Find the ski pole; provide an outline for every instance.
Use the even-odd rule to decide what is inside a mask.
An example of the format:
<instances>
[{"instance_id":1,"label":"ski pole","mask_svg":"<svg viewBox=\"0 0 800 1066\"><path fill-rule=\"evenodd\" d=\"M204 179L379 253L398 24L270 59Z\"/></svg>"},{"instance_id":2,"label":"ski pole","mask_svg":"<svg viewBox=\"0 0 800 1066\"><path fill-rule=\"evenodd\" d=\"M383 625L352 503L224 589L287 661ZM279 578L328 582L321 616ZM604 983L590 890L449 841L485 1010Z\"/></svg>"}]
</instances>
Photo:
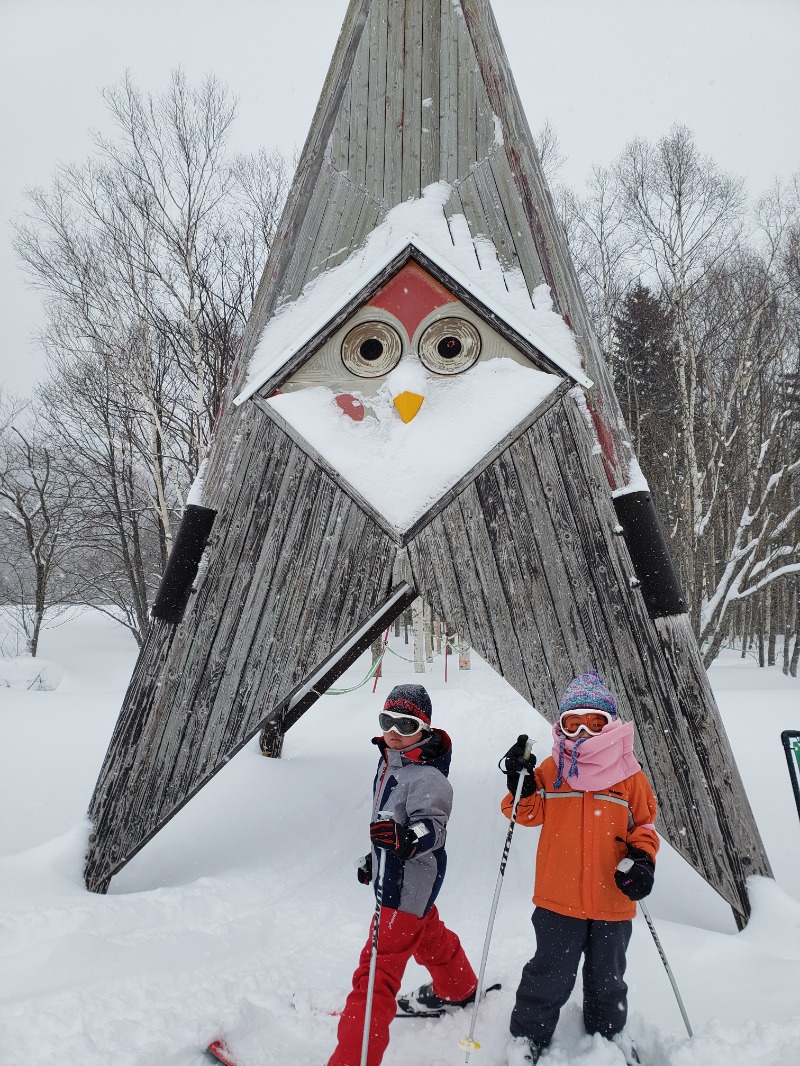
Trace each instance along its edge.
<instances>
[{"instance_id":1,"label":"ski pole","mask_svg":"<svg viewBox=\"0 0 800 1066\"><path fill-rule=\"evenodd\" d=\"M517 815L517 810L527 770L523 768L517 786L510 821L500 865L484 944L471 1023L468 1037L458 1042L466 1051L465 1063L469 1062L471 1051L479 1049L480 1045L474 1038L478 1010L483 990L486 966L495 917ZM532 744L528 736L518 738L524 742L524 759L527 761L531 754Z\"/></svg>"},{"instance_id":2,"label":"ski pole","mask_svg":"<svg viewBox=\"0 0 800 1066\"><path fill-rule=\"evenodd\" d=\"M656 931L650 913L643 900L639 900L638 905L647 923L657 949L668 976L685 1024L689 1037L693 1038L693 1033L679 990L664 950ZM627 856L618 863L617 869L624 873L628 871L635 862Z\"/></svg>"},{"instance_id":3,"label":"ski pole","mask_svg":"<svg viewBox=\"0 0 800 1066\"><path fill-rule=\"evenodd\" d=\"M373 997L376 971L380 916L382 905L384 879L387 851L379 848L380 852L378 873L376 883L376 905L373 923L371 953L362 1043L360 1066L366 1066L368 1050ZM378 820L387 820L392 818L392 814L388 812L379 812L377 816Z\"/></svg>"}]
</instances>

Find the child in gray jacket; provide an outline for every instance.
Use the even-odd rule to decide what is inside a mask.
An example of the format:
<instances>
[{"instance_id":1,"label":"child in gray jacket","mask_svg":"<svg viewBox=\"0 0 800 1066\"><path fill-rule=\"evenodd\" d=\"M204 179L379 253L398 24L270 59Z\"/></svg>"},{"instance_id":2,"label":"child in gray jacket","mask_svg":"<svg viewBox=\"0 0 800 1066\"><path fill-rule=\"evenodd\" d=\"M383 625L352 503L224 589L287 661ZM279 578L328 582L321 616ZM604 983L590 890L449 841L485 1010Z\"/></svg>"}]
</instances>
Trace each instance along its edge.
<instances>
[{"instance_id":1,"label":"child in gray jacket","mask_svg":"<svg viewBox=\"0 0 800 1066\"><path fill-rule=\"evenodd\" d=\"M389 1041L389 1024L397 1013L434 1015L473 1003L478 981L457 936L442 923L435 902L446 872L445 836L452 803L452 787L448 779L452 743L444 731L431 728L431 700L425 688L419 685L398 685L392 690L379 717L382 736L373 740L381 752L373 787L373 810L370 831L372 849L359 868L359 882L371 883L381 849L386 855L378 934L377 958L367 1066L379 1066ZM360 1062L372 941L371 927L339 1022L337 1047L327 1066L357 1066ZM430 971L432 982L397 1000L404 969L410 957Z\"/></svg>"}]
</instances>

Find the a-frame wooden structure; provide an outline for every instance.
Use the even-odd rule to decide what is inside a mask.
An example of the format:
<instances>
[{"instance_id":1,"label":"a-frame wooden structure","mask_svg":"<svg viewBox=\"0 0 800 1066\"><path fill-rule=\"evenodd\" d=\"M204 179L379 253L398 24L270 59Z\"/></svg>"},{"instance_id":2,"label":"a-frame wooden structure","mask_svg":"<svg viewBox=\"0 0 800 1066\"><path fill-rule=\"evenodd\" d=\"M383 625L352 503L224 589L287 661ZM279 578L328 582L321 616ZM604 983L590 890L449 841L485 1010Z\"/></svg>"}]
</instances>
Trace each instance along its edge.
<instances>
[{"instance_id":1,"label":"a-frame wooden structure","mask_svg":"<svg viewBox=\"0 0 800 1066\"><path fill-rule=\"evenodd\" d=\"M278 750L282 735L391 619L420 594L523 696L547 715L556 711L558 694L572 676L596 666L618 694L623 714L638 723L639 755L659 794L662 834L730 904L741 925L749 914L745 877L770 870L694 640L646 488L636 482L627 436L487 0L352 0L229 386L204 481L202 506L189 507L90 807L93 830L86 867L86 885L97 892L252 737L266 725ZM563 369L561 384L414 523L397 530L273 409L268 398L329 343L398 270L413 262L534 366L558 371L544 346L508 325L502 306L489 307L475 295L489 247L510 291L549 285L554 309L572 329L583 366ZM253 374L253 356L277 319L322 275L343 266L398 205L415 202L435 183L447 183L440 221L454 242L473 241L477 274L465 277L411 238L337 304L325 326Z\"/></svg>"}]
</instances>

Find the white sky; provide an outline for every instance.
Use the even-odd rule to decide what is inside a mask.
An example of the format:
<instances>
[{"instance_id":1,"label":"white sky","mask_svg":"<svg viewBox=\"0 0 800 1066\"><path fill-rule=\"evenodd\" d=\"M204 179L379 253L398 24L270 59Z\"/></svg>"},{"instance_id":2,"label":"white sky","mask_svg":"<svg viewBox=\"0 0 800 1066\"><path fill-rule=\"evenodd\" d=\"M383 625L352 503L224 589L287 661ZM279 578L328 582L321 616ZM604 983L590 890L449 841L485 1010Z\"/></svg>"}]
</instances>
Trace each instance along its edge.
<instances>
[{"instance_id":1,"label":"white sky","mask_svg":"<svg viewBox=\"0 0 800 1066\"><path fill-rule=\"evenodd\" d=\"M0 0L0 39L4 43L0 75L0 132L4 160L0 172L0 313L4 322L0 350L0 385L24 395L30 391L43 363L32 337L40 320L39 297L28 290L10 247L9 217L23 208L25 186L48 183L59 161L83 160L92 149L88 131L106 122L98 89L118 81L126 67L141 88L157 92L166 85L170 70L180 64L193 82L211 71L241 99L232 145L242 151L275 146L290 154L303 144L348 3L341 0ZM578 188L594 164L608 164L635 135L657 140L675 120L689 125L700 147L724 169L745 178L753 196L762 193L777 175L785 179L800 168L800 62L800 0L494 0L493 7L532 129L550 119L569 160L559 177Z\"/></svg>"}]
</instances>

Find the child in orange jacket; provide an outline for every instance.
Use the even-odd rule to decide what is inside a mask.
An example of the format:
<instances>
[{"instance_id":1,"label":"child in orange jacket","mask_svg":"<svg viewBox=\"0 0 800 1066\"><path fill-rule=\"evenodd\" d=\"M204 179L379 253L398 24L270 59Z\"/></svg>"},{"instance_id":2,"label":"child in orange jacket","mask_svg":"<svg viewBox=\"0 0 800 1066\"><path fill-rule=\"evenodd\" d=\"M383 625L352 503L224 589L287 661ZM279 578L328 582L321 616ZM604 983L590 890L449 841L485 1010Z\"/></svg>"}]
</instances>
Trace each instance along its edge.
<instances>
[{"instance_id":1,"label":"child in orange jacket","mask_svg":"<svg viewBox=\"0 0 800 1066\"><path fill-rule=\"evenodd\" d=\"M616 699L595 670L575 678L561 697L558 722L553 726L553 753L537 769L535 757L524 758L524 737L506 753L504 767L509 791L500 807L510 819L521 772L526 769L516 820L523 826L543 826L538 844L532 920L536 934L536 955L524 966L510 1023L509 1066L532 1066L550 1042L563 1006L571 994L583 955L584 1024L589 1033L599 1033L619 1045L628 1063L640 1062L631 1039L623 1032L627 1016L627 987L623 978L637 900L645 897L652 888L658 839L654 826L657 805L649 782L633 753L633 724L618 720ZM616 870L621 858L631 858L634 864L624 873Z\"/></svg>"}]
</instances>

